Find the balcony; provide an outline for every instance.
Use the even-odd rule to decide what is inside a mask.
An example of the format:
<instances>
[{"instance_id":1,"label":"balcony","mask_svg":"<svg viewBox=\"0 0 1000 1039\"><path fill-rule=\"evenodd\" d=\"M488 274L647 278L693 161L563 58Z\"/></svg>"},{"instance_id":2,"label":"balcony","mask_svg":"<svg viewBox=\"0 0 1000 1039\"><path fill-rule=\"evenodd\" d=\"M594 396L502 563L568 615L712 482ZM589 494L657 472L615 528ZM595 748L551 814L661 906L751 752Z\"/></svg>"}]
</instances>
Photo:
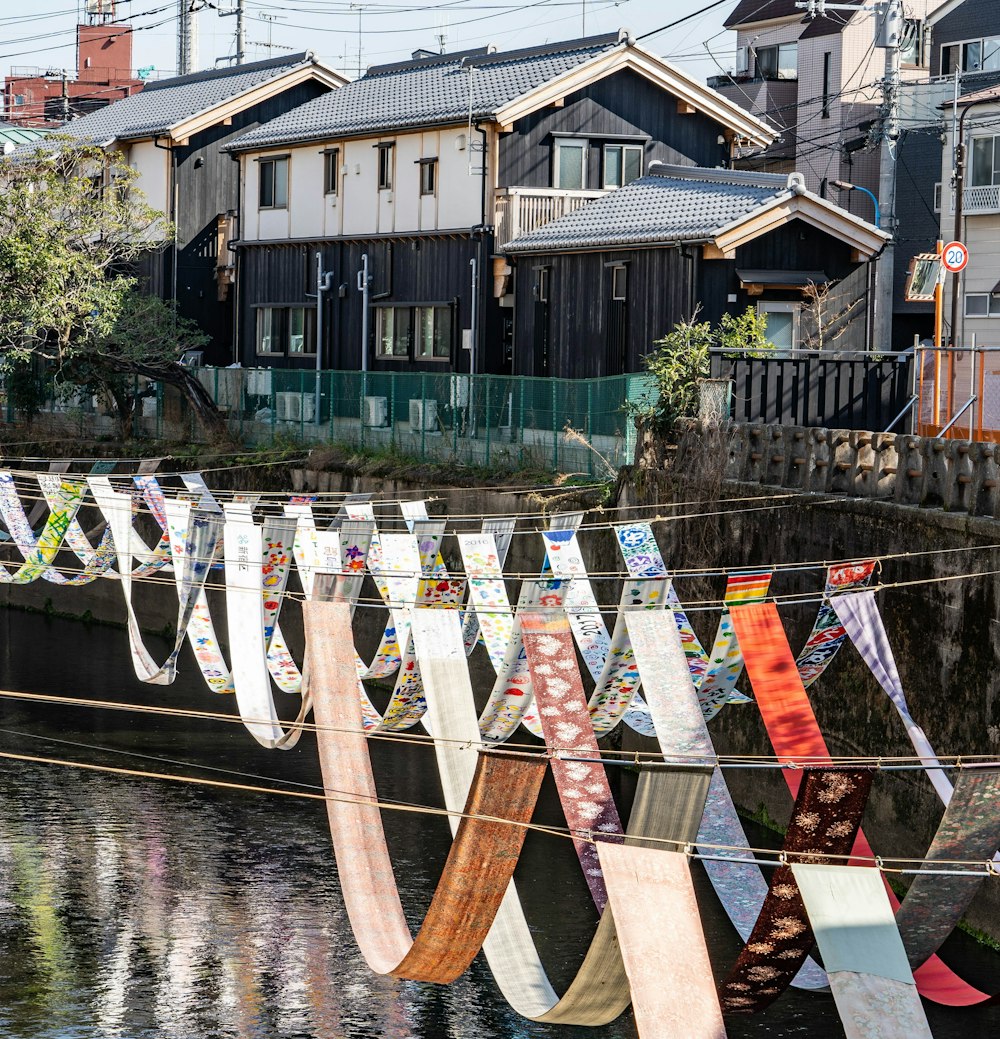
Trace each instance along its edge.
<instances>
[{"instance_id":1,"label":"balcony","mask_svg":"<svg viewBox=\"0 0 1000 1039\"><path fill-rule=\"evenodd\" d=\"M983 185L965 187L963 198L963 209L965 213L970 215L975 214L1000 213L1000 185Z\"/></svg>"},{"instance_id":2,"label":"balcony","mask_svg":"<svg viewBox=\"0 0 1000 1039\"><path fill-rule=\"evenodd\" d=\"M570 190L518 187L508 187L496 191L494 222L497 248L502 248L511 241L561 217L573 212L589 202L607 194L608 190Z\"/></svg>"}]
</instances>

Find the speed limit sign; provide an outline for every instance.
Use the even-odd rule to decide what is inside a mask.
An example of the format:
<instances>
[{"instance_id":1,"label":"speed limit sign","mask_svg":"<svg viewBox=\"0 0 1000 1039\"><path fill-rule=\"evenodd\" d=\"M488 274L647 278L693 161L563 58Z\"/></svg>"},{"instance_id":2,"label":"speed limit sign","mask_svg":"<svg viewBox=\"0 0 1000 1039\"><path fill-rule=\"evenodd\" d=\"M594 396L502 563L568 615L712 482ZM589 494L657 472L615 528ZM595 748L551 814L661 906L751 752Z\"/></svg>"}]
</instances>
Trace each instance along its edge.
<instances>
[{"instance_id":1,"label":"speed limit sign","mask_svg":"<svg viewBox=\"0 0 1000 1039\"><path fill-rule=\"evenodd\" d=\"M942 251L942 263L945 269L952 273L959 273L966 267L969 261L969 251L963 243L956 241L952 241L946 245Z\"/></svg>"}]
</instances>

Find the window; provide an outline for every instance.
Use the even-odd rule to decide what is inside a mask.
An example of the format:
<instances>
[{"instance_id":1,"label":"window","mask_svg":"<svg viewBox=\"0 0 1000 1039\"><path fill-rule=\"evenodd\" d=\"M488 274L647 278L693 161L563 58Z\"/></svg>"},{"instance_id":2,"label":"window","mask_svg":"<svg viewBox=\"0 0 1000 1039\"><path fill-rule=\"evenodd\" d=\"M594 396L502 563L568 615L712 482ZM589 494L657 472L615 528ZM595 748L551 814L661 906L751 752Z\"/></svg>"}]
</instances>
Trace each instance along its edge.
<instances>
[{"instance_id":1,"label":"window","mask_svg":"<svg viewBox=\"0 0 1000 1039\"><path fill-rule=\"evenodd\" d=\"M437 158L419 160L420 170L420 194L423 196L432 196L436 194L437 184Z\"/></svg>"},{"instance_id":2,"label":"window","mask_svg":"<svg viewBox=\"0 0 1000 1039\"><path fill-rule=\"evenodd\" d=\"M409 355L410 325L410 308L383 307L377 309L376 346L376 355L381 358L396 359L407 359Z\"/></svg>"},{"instance_id":3,"label":"window","mask_svg":"<svg viewBox=\"0 0 1000 1039\"><path fill-rule=\"evenodd\" d=\"M1000 296L996 296L989 293L966 293L965 298L965 308L964 312L966 317L980 318L991 317L1000 317Z\"/></svg>"},{"instance_id":4,"label":"window","mask_svg":"<svg viewBox=\"0 0 1000 1039\"><path fill-rule=\"evenodd\" d=\"M604 149L603 188L615 188L623 186L638 178L642 175L643 156L644 150L642 145L606 145Z\"/></svg>"},{"instance_id":5,"label":"window","mask_svg":"<svg viewBox=\"0 0 1000 1039\"><path fill-rule=\"evenodd\" d=\"M256 312L257 346L256 351L258 355L276 355L303 356L316 355L315 310L310 307L259 307Z\"/></svg>"},{"instance_id":6,"label":"window","mask_svg":"<svg viewBox=\"0 0 1000 1039\"><path fill-rule=\"evenodd\" d=\"M797 42L772 46L757 49L756 54L757 78L765 80L797 80Z\"/></svg>"},{"instance_id":7,"label":"window","mask_svg":"<svg viewBox=\"0 0 1000 1039\"><path fill-rule=\"evenodd\" d=\"M339 193L340 163L340 149L336 148L324 152L324 194L337 196Z\"/></svg>"},{"instance_id":8,"label":"window","mask_svg":"<svg viewBox=\"0 0 1000 1039\"><path fill-rule=\"evenodd\" d=\"M975 137L972 142L972 155L970 185L974 187L992 186L1000 183L1000 140L997 136Z\"/></svg>"},{"instance_id":9,"label":"window","mask_svg":"<svg viewBox=\"0 0 1000 1039\"><path fill-rule=\"evenodd\" d=\"M378 153L378 190L391 190L393 181L393 162L394 142L377 145Z\"/></svg>"},{"instance_id":10,"label":"window","mask_svg":"<svg viewBox=\"0 0 1000 1039\"><path fill-rule=\"evenodd\" d=\"M923 24L920 19L910 18L904 18L900 46L900 60L903 65L910 66L920 66L924 65L923 46Z\"/></svg>"},{"instance_id":11,"label":"window","mask_svg":"<svg viewBox=\"0 0 1000 1039\"><path fill-rule=\"evenodd\" d=\"M962 72L971 73L1000 71L1000 37L990 37L956 44L943 45L941 51L941 75L951 75L959 68Z\"/></svg>"},{"instance_id":12,"label":"window","mask_svg":"<svg viewBox=\"0 0 1000 1039\"><path fill-rule=\"evenodd\" d=\"M267 355L283 353L280 346L277 330L278 321L277 316L279 312L273 308L260 308L257 312L257 354Z\"/></svg>"},{"instance_id":13,"label":"window","mask_svg":"<svg viewBox=\"0 0 1000 1039\"><path fill-rule=\"evenodd\" d=\"M767 338L775 347L778 352L789 352L798 347L800 339L799 329L800 305L795 303L775 302L762 302L757 305L758 314L765 317Z\"/></svg>"},{"instance_id":14,"label":"window","mask_svg":"<svg viewBox=\"0 0 1000 1039\"><path fill-rule=\"evenodd\" d=\"M415 357L420 360L450 360L452 341L452 315L451 308L446 306L415 307L415 326L416 330Z\"/></svg>"},{"instance_id":15,"label":"window","mask_svg":"<svg viewBox=\"0 0 1000 1039\"><path fill-rule=\"evenodd\" d=\"M584 140L557 140L555 147L553 186L567 190L582 190L585 186L585 162L587 145Z\"/></svg>"},{"instance_id":16,"label":"window","mask_svg":"<svg viewBox=\"0 0 1000 1039\"><path fill-rule=\"evenodd\" d=\"M300 307L294 307L288 309L288 351L290 355L315 355L316 349L315 342L316 338L313 320L314 314L313 310Z\"/></svg>"},{"instance_id":17,"label":"window","mask_svg":"<svg viewBox=\"0 0 1000 1039\"><path fill-rule=\"evenodd\" d=\"M748 74L749 68L749 48L746 46L738 46L736 53L736 58L735 73L739 76Z\"/></svg>"},{"instance_id":18,"label":"window","mask_svg":"<svg viewBox=\"0 0 1000 1039\"><path fill-rule=\"evenodd\" d=\"M617 301L625 301L627 298L627 267L622 266L615 266L611 268L611 299Z\"/></svg>"},{"instance_id":19,"label":"window","mask_svg":"<svg viewBox=\"0 0 1000 1039\"><path fill-rule=\"evenodd\" d=\"M286 208L288 201L288 165L289 161L287 157L270 159L259 161L259 208Z\"/></svg>"},{"instance_id":20,"label":"window","mask_svg":"<svg viewBox=\"0 0 1000 1039\"><path fill-rule=\"evenodd\" d=\"M831 70L832 52L825 52L823 56L822 89L822 98L821 117L825 119L830 118Z\"/></svg>"},{"instance_id":21,"label":"window","mask_svg":"<svg viewBox=\"0 0 1000 1039\"><path fill-rule=\"evenodd\" d=\"M545 303L549 302L550 280L550 269L546 267L536 268L535 298L538 302Z\"/></svg>"}]
</instances>

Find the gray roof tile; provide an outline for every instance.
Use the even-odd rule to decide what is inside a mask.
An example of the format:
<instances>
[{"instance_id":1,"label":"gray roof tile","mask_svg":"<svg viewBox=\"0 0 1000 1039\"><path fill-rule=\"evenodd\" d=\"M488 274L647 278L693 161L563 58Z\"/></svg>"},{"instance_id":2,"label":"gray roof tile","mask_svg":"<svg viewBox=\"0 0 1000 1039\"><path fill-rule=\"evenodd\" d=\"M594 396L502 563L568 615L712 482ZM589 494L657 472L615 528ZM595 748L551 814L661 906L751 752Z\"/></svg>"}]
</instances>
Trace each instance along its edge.
<instances>
[{"instance_id":1,"label":"gray roof tile","mask_svg":"<svg viewBox=\"0 0 1000 1039\"><path fill-rule=\"evenodd\" d=\"M58 133L101 144L117 140L141 138L164 132L177 123L239 95L300 65L313 62L311 52L304 53L149 83L141 92L108 105L61 127Z\"/></svg>"},{"instance_id":2,"label":"gray roof tile","mask_svg":"<svg viewBox=\"0 0 1000 1039\"><path fill-rule=\"evenodd\" d=\"M504 251L513 253L562 251L661 243L711 240L721 228L788 192L786 176L771 174L751 174L744 172L661 166L660 171L641 178L571 213L509 243Z\"/></svg>"},{"instance_id":3,"label":"gray roof tile","mask_svg":"<svg viewBox=\"0 0 1000 1039\"><path fill-rule=\"evenodd\" d=\"M582 63L618 45L618 33L511 52L442 55L370 69L365 76L256 128L225 147L234 151L321 139L463 121L469 117L471 87L473 119L488 118L509 102Z\"/></svg>"}]
</instances>

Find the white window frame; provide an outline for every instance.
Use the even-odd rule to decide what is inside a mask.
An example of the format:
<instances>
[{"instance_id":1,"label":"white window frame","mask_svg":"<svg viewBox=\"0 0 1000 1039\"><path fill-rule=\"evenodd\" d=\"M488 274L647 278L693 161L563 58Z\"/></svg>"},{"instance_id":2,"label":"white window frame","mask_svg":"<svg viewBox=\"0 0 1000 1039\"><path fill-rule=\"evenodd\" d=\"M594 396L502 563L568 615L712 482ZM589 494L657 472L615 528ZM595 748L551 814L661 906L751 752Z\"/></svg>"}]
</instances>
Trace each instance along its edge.
<instances>
[{"instance_id":1,"label":"white window frame","mask_svg":"<svg viewBox=\"0 0 1000 1039\"><path fill-rule=\"evenodd\" d=\"M608 143L603 146L602 157L602 188L610 190L632 182L625 179L626 161L626 152L639 152L639 171L635 180L643 176L645 149L642 144L634 143ZM609 153L614 150L618 150L621 154L621 184L616 184L609 183L608 172L608 159Z\"/></svg>"},{"instance_id":2,"label":"white window frame","mask_svg":"<svg viewBox=\"0 0 1000 1039\"><path fill-rule=\"evenodd\" d=\"M413 334L413 352L415 361L443 363L449 363L452 354L453 315L451 306L444 304L429 304L414 307L411 322ZM431 313L431 353L427 354L422 351L423 343L423 319L426 312ZM434 352L438 341L439 321L447 322L446 352L442 354Z\"/></svg>"},{"instance_id":3,"label":"white window frame","mask_svg":"<svg viewBox=\"0 0 1000 1039\"><path fill-rule=\"evenodd\" d=\"M801 322L802 304L793 302L759 300L756 306L758 316L764 315L768 313L793 314L792 335L792 350L798 350L802 341L801 334ZM781 356L780 351L776 356Z\"/></svg>"},{"instance_id":4,"label":"white window frame","mask_svg":"<svg viewBox=\"0 0 1000 1039\"><path fill-rule=\"evenodd\" d=\"M970 142L968 153L968 187L988 187L1000 184L1000 142L1000 134L981 134L973 136ZM975 164L974 160L976 143L985 140L992 140L993 144L992 171L992 178L989 184L980 184L974 180Z\"/></svg>"},{"instance_id":5,"label":"white window frame","mask_svg":"<svg viewBox=\"0 0 1000 1039\"><path fill-rule=\"evenodd\" d=\"M798 42L787 42L767 45L754 49L755 65L755 78L764 81L798 81ZM765 76L761 70L760 55L771 50L775 51L775 70L773 76ZM794 51L795 55L794 74L788 75L782 75L783 67L782 59L783 53L787 57L789 51Z\"/></svg>"},{"instance_id":6,"label":"white window frame","mask_svg":"<svg viewBox=\"0 0 1000 1039\"><path fill-rule=\"evenodd\" d=\"M984 61L987 42L997 45L995 53L1000 54L1000 35L995 35L951 41L941 44L940 57L941 57L939 71L944 68L944 51L950 49L954 49L952 65L947 75L954 75L956 66L961 73L977 74L983 71L1000 71L1000 58L999 56L997 68L984 70L982 66ZM966 47L979 44L980 50L979 68L966 69Z\"/></svg>"},{"instance_id":7,"label":"white window frame","mask_svg":"<svg viewBox=\"0 0 1000 1039\"><path fill-rule=\"evenodd\" d=\"M315 321L309 318L314 308L292 306L287 309L286 321L288 344L288 356L301 357L314 357L316 353ZM293 317L296 313L301 315L301 335L294 333ZM300 344L300 349L295 348L297 338Z\"/></svg>"},{"instance_id":8,"label":"white window frame","mask_svg":"<svg viewBox=\"0 0 1000 1039\"><path fill-rule=\"evenodd\" d=\"M339 196L340 172L340 161L341 149L337 147L323 151L324 173L324 194L330 196Z\"/></svg>"},{"instance_id":9,"label":"white window frame","mask_svg":"<svg viewBox=\"0 0 1000 1039\"><path fill-rule=\"evenodd\" d=\"M438 157L418 160L420 183L419 189L421 197L436 197L438 190Z\"/></svg>"},{"instance_id":10,"label":"white window frame","mask_svg":"<svg viewBox=\"0 0 1000 1039\"><path fill-rule=\"evenodd\" d=\"M628 268L626 264L615 264L610 269L611 284L610 289L610 297L612 301L627 301L628 293Z\"/></svg>"},{"instance_id":11,"label":"white window frame","mask_svg":"<svg viewBox=\"0 0 1000 1039\"><path fill-rule=\"evenodd\" d=\"M381 142L375 146L377 150L377 168L378 190L391 191L394 183L394 167L395 141L391 142Z\"/></svg>"},{"instance_id":12,"label":"white window frame","mask_svg":"<svg viewBox=\"0 0 1000 1039\"><path fill-rule=\"evenodd\" d=\"M279 308L269 307L259 307L256 312L256 354L260 356L284 356L281 340L280 319L278 313ZM263 348L266 341L267 347Z\"/></svg>"},{"instance_id":13,"label":"white window frame","mask_svg":"<svg viewBox=\"0 0 1000 1039\"><path fill-rule=\"evenodd\" d=\"M966 292L964 298L964 317L982 320L994 318L1000 318L1000 297L988 292ZM987 313L970 313L969 304L972 299L980 300L985 299Z\"/></svg>"},{"instance_id":14,"label":"white window frame","mask_svg":"<svg viewBox=\"0 0 1000 1039\"><path fill-rule=\"evenodd\" d=\"M587 190L587 176L589 145L589 140L582 138L556 138L553 150L553 170L552 179L554 188L565 190ZM579 187L566 187L560 183L561 164L561 152L563 148L581 152L580 171L581 175Z\"/></svg>"}]
</instances>

